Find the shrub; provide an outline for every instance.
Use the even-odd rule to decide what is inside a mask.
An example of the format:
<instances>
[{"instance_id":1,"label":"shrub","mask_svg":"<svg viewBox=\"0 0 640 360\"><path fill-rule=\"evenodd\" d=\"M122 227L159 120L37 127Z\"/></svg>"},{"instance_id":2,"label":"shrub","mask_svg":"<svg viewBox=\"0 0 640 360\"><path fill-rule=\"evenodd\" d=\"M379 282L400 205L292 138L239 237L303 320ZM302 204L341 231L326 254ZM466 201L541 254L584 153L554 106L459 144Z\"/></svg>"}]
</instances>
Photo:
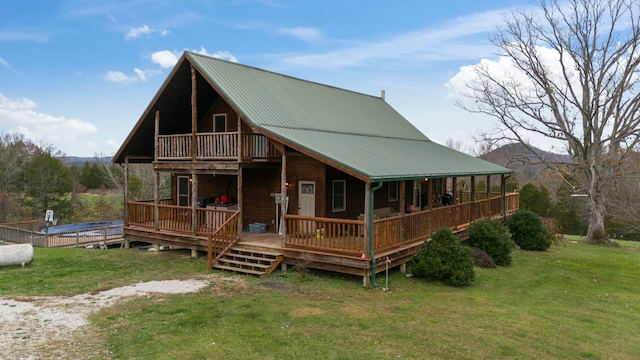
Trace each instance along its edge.
<instances>
[{"instance_id":1,"label":"shrub","mask_svg":"<svg viewBox=\"0 0 640 360\"><path fill-rule=\"evenodd\" d=\"M509 266L512 260L511 253L514 247L514 243L507 228L498 221L488 220L481 220L470 225L467 229L469 236L468 245L474 247L478 247L487 253L497 265L504 266Z\"/></svg>"},{"instance_id":2,"label":"shrub","mask_svg":"<svg viewBox=\"0 0 640 360\"><path fill-rule=\"evenodd\" d=\"M474 265L475 265L482 268L496 268L496 265L492 258L484 251L482 249L475 247L471 247L472 251L473 251Z\"/></svg>"},{"instance_id":3,"label":"shrub","mask_svg":"<svg viewBox=\"0 0 640 360\"><path fill-rule=\"evenodd\" d=\"M446 284L454 286L463 286L468 285L475 280L475 273L473 267L473 261L472 250L468 247L462 245L460 239L449 229L445 228L441 228L436 231L431 240L422 245L414 256L409 268L413 275L419 277L423 277L429 280L439 280Z\"/></svg>"},{"instance_id":4,"label":"shrub","mask_svg":"<svg viewBox=\"0 0 640 360\"><path fill-rule=\"evenodd\" d=\"M552 241L552 237L545 227L540 217L534 212L526 210L519 210L508 220L508 226L515 242L522 250L546 251L551 245Z\"/></svg>"}]
</instances>

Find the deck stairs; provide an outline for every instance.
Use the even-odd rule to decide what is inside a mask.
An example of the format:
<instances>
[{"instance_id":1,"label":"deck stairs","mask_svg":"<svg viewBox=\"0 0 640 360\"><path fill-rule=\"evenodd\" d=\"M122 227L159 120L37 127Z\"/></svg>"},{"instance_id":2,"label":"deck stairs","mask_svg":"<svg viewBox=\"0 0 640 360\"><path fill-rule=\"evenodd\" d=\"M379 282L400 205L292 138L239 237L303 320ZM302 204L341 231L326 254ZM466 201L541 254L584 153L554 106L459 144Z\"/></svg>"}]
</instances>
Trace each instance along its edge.
<instances>
[{"instance_id":1,"label":"deck stairs","mask_svg":"<svg viewBox=\"0 0 640 360\"><path fill-rule=\"evenodd\" d=\"M265 277L272 273L284 258L282 253L270 251L233 247L227 252L213 266L217 270L231 271L237 273L261 277Z\"/></svg>"}]
</instances>

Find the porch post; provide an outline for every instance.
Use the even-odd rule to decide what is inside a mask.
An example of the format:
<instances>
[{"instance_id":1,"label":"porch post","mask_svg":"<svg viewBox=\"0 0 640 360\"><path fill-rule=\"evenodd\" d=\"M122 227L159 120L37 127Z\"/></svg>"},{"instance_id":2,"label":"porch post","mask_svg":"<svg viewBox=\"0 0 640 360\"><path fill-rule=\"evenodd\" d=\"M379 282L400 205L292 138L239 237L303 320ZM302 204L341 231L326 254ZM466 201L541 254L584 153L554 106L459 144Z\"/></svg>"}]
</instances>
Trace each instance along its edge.
<instances>
[{"instance_id":1,"label":"porch post","mask_svg":"<svg viewBox=\"0 0 640 360\"><path fill-rule=\"evenodd\" d=\"M197 232L198 220L197 216L198 194L198 174L192 172L191 176L192 180L191 195L192 220L192 232L194 236Z\"/></svg>"},{"instance_id":2,"label":"porch post","mask_svg":"<svg viewBox=\"0 0 640 360\"><path fill-rule=\"evenodd\" d=\"M475 220L476 207L475 206L475 200L476 196L475 189L476 184L475 183L475 176L471 176L471 187L470 191L471 211L470 222L474 222Z\"/></svg>"},{"instance_id":3,"label":"porch post","mask_svg":"<svg viewBox=\"0 0 640 360\"><path fill-rule=\"evenodd\" d=\"M452 203L454 207L454 212L453 216L454 220L454 228L457 229L459 224L458 207L458 203L456 194L457 192L457 177L453 177L452 190Z\"/></svg>"},{"instance_id":4,"label":"porch post","mask_svg":"<svg viewBox=\"0 0 640 360\"><path fill-rule=\"evenodd\" d=\"M491 195L491 175L487 175L486 180L487 187L486 188L486 198L489 199L490 199Z\"/></svg>"},{"instance_id":5,"label":"porch post","mask_svg":"<svg viewBox=\"0 0 640 360\"><path fill-rule=\"evenodd\" d=\"M238 236L241 236L243 227L242 216L243 218L243 168L239 167L238 171L237 180L237 200L239 215L238 214L237 228L238 226L237 232Z\"/></svg>"},{"instance_id":6,"label":"porch post","mask_svg":"<svg viewBox=\"0 0 640 360\"><path fill-rule=\"evenodd\" d=\"M399 181L399 188L398 190L400 194L399 203L399 207L400 207L399 211L401 214L405 214L406 203L405 194L406 182L404 179L403 181Z\"/></svg>"},{"instance_id":7,"label":"porch post","mask_svg":"<svg viewBox=\"0 0 640 360\"><path fill-rule=\"evenodd\" d=\"M159 126L160 116L159 111L156 111L155 115L155 119L154 140L154 161L158 161L159 153Z\"/></svg>"},{"instance_id":8,"label":"porch post","mask_svg":"<svg viewBox=\"0 0 640 360\"><path fill-rule=\"evenodd\" d=\"M399 205L400 209L398 210L404 219L405 213L405 181L403 180L404 181L399 181L398 191L400 192ZM401 221L400 226L401 226L400 231L400 239L402 243L404 243L405 237L404 221Z\"/></svg>"},{"instance_id":9,"label":"porch post","mask_svg":"<svg viewBox=\"0 0 640 360\"><path fill-rule=\"evenodd\" d=\"M243 157L242 151L243 147L242 130L242 117L238 115L238 122L237 126L238 128L238 132L237 147L238 145L237 153L238 163L242 162L242 155Z\"/></svg>"},{"instance_id":10,"label":"porch post","mask_svg":"<svg viewBox=\"0 0 640 360\"><path fill-rule=\"evenodd\" d=\"M370 227L369 225L372 218L370 215L370 206L371 200L370 195L371 191L371 185L368 181L365 185L364 224L364 235L363 239L364 243L363 246L364 252L362 255L366 257L365 254L369 253L369 245ZM363 286L367 286L370 284L369 279L369 274L363 277ZM375 268L370 270L375 271Z\"/></svg>"},{"instance_id":11,"label":"porch post","mask_svg":"<svg viewBox=\"0 0 640 360\"><path fill-rule=\"evenodd\" d=\"M129 187L129 156L127 155L126 154L125 158L123 174L124 178L123 191L125 215L124 222L125 226L128 226L129 222L127 216L126 210L129 199L129 193L128 195Z\"/></svg>"},{"instance_id":12,"label":"porch post","mask_svg":"<svg viewBox=\"0 0 640 360\"><path fill-rule=\"evenodd\" d=\"M156 231L160 230L159 229L159 173L158 171L154 171L154 226Z\"/></svg>"},{"instance_id":13,"label":"porch post","mask_svg":"<svg viewBox=\"0 0 640 360\"><path fill-rule=\"evenodd\" d=\"M128 154L125 158L123 174L124 178L123 190L124 204L124 226L127 227L129 223L128 218L128 214L127 209L129 198L128 191L129 187L128 183L129 179L129 161ZM130 243L128 239L124 237L124 248L130 248Z\"/></svg>"},{"instance_id":14,"label":"porch post","mask_svg":"<svg viewBox=\"0 0 640 360\"><path fill-rule=\"evenodd\" d=\"M433 192L434 194L433 187L433 178L430 182L429 178L424 180L427 182L427 203L426 205L430 211L433 207Z\"/></svg>"},{"instance_id":15,"label":"porch post","mask_svg":"<svg viewBox=\"0 0 640 360\"><path fill-rule=\"evenodd\" d=\"M281 215L279 218L281 223L280 228L280 232L283 237L283 246L286 241L286 223L285 216L287 212L287 207L286 203L287 195L287 171L286 152L283 148L282 154L281 169L281 202L280 206L281 210ZM278 224L275 225L278 226Z\"/></svg>"},{"instance_id":16,"label":"porch post","mask_svg":"<svg viewBox=\"0 0 640 360\"><path fill-rule=\"evenodd\" d=\"M196 75L196 71L192 64L191 67L191 114L192 138L191 145L192 161L196 162L197 154L197 96Z\"/></svg>"}]
</instances>

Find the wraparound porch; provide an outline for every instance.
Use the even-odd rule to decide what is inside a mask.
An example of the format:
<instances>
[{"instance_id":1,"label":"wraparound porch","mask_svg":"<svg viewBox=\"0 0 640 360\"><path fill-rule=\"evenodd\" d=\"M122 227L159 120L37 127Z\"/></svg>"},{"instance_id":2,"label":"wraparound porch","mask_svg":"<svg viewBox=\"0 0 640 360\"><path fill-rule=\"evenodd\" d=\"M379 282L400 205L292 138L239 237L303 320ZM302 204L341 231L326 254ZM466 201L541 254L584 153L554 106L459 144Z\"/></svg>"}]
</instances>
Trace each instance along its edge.
<instances>
[{"instance_id":1,"label":"wraparound porch","mask_svg":"<svg viewBox=\"0 0 640 360\"><path fill-rule=\"evenodd\" d=\"M150 202L128 202L127 207L127 219L124 230L126 239L185 248L208 253L211 265L231 248L268 251L282 253L282 266L304 264L308 267L361 276L365 285L372 272L371 253L375 258L375 273L382 272L386 266L384 260L388 257L394 267L408 262L419 246L425 241L440 227L448 227L464 236L464 231L469 224L477 220L507 216L518 209L518 193L501 196L394 216L373 221L372 249L369 248L369 240L365 235L365 221L291 215L284 215L285 234L269 233L258 234L242 232L238 225L239 211L199 208L184 207Z\"/></svg>"}]
</instances>

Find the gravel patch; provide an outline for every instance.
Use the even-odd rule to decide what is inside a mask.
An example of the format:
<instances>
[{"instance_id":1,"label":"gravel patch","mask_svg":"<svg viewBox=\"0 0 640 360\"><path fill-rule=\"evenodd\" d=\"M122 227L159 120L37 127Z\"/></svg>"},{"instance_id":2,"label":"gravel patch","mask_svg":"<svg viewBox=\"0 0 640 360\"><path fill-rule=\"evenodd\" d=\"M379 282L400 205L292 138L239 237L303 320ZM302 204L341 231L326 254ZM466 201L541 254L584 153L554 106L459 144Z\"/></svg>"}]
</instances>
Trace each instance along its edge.
<instances>
[{"instance_id":1,"label":"gravel patch","mask_svg":"<svg viewBox=\"0 0 640 360\"><path fill-rule=\"evenodd\" d=\"M174 294L196 292L211 284L209 280L193 280L171 280L143 282L128 286L120 287L94 293L87 293L69 297L34 297L15 299L6 299L0 298L0 359L75 358L72 354L49 354L43 356L40 348L47 343L74 341L74 334L80 334L84 327L88 325L88 318L91 313L100 309L111 306L124 299L139 296L146 296L154 294Z\"/></svg>"}]
</instances>

